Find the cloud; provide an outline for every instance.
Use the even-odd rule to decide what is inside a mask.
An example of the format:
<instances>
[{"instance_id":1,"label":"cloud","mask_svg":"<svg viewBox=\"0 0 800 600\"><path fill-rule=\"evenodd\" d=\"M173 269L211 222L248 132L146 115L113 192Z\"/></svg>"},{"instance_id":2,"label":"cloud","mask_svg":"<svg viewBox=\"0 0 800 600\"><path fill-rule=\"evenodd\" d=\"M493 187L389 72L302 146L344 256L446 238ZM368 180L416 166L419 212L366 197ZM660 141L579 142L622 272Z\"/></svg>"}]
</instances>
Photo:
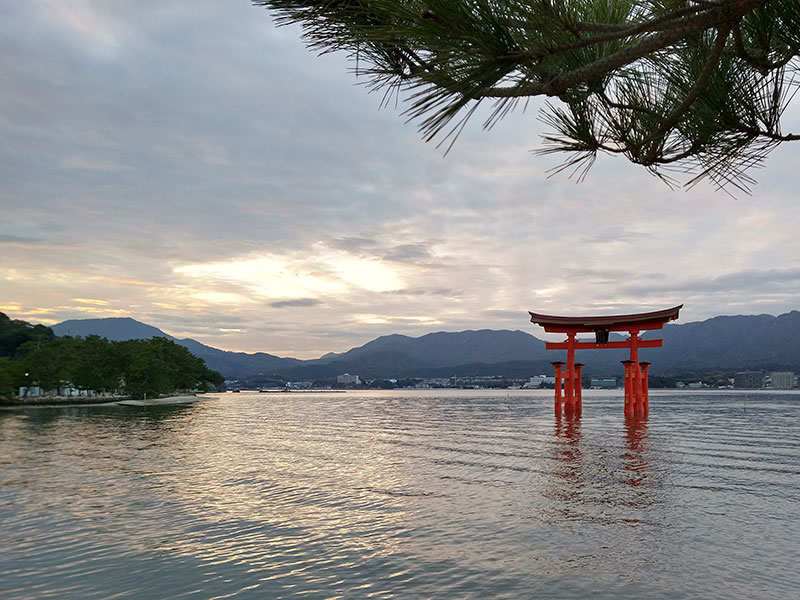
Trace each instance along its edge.
<instances>
[{"instance_id":1,"label":"cloud","mask_svg":"<svg viewBox=\"0 0 800 600\"><path fill-rule=\"evenodd\" d=\"M367 250L372 251L379 245L376 240L367 238L349 237L342 238L328 240L327 243L330 247L343 250L349 252Z\"/></svg>"},{"instance_id":2,"label":"cloud","mask_svg":"<svg viewBox=\"0 0 800 600\"><path fill-rule=\"evenodd\" d=\"M8 244L31 245L39 245L45 242L43 239L31 238L16 235L6 234L0 234L0 244Z\"/></svg>"},{"instance_id":3,"label":"cloud","mask_svg":"<svg viewBox=\"0 0 800 600\"><path fill-rule=\"evenodd\" d=\"M637 292L667 290L673 292L696 293L700 292L733 293L749 290L756 293L765 293L769 291L788 291L792 290L796 293L800 292L800 267L785 269L770 269L758 270L750 269L711 276L679 280L671 282L662 281L648 286L630 286L628 291Z\"/></svg>"},{"instance_id":4,"label":"cloud","mask_svg":"<svg viewBox=\"0 0 800 600\"><path fill-rule=\"evenodd\" d=\"M73 156L74 157L66 157L61 160L60 164L65 167L69 168L89 171L110 172L118 172L124 170L131 169L131 167L121 165L111 161L90 159L89 158Z\"/></svg>"},{"instance_id":5,"label":"cloud","mask_svg":"<svg viewBox=\"0 0 800 600\"><path fill-rule=\"evenodd\" d=\"M273 302L269 305L274 308L297 307L308 307L317 306L323 303L319 300L314 298L302 298L296 299Z\"/></svg>"},{"instance_id":6,"label":"cloud","mask_svg":"<svg viewBox=\"0 0 800 600\"><path fill-rule=\"evenodd\" d=\"M600 231L594 232L581 238L579 243L590 244L607 244L616 242L633 244L641 242L653 236L651 233L636 231L625 230L620 226L607 227Z\"/></svg>"},{"instance_id":7,"label":"cloud","mask_svg":"<svg viewBox=\"0 0 800 600\"><path fill-rule=\"evenodd\" d=\"M463 294L463 292L454 288L438 287L411 287L400 290L393 290L386 292L388 294L408 297L412 296L427 297L457 297Z\"/></svg>"},{"instance_id":8,"label":"cloud","mask_svg":"<svg viewBox=\"0 0 800 600\"><path fill-rule=\"evenodd\" d=\"M427 244L418 243L416 244L405 244L393 247L384 254L384 259L401 262L414 262L427 261L433 258L433 254L431 249Z\"/></svg>"},{"instance_id":9,"label":"cloud","mask_svg":"<svg viewBox=\"0 0 800 600\"><path fill-rule=\"evenodd\" d=\"M73 298L72 301L84 304L99 306L107 306L111 303L108 301L99 299L79 298Z\"/></svg>"},{"instance_id":10,"label":"cloud","mask_svg":"<svg viewBox=\"0 0 800 600\"><path fill-rule=\"evenodd\" d=\"M482 312L486 318L493 319L497 319L518 322L527 315L527 311L497 310L486 310Z\"/></svg>"}]
</instances>

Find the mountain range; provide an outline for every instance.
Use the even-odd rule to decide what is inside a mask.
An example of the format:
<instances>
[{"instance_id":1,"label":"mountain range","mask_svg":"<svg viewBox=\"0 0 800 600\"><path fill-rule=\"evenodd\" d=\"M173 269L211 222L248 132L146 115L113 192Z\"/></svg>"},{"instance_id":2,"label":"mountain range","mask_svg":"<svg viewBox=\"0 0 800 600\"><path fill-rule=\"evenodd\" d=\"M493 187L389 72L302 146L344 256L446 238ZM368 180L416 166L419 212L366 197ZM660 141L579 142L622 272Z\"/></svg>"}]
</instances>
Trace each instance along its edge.
<instances>
[{"instance_id":1,"label":"mountain range","mask_svg":"<svg viewBox=\"0 0 800 600\"><path fill-rule=\"evenodd\" d=\"M396 334L383 336L343 353L333 353L311 360L284 358L261 352L251 354L219 350L189 338L178 339L154 327L129 318L67 320L52 327L56 335L79 337L95 335L113 340L140 339L161 336L182 345L228 379L243 379L259 375L278 375L289 380L309 380L330 378L343 373L357 374L365 378L433 377L496 375L521 377L552 372L551 361L565 360L565 352L545 350L545 342L523 331L487 330L430 333L417 338ZM640 359L651 361L650 374L663 375L714 370L800 370L800 312L792 311L783 315L719 316L704 321L681 324L669 323L661 330L647 332L643 338L664 338L663 348L640 350ZM578 351L578 359L585 364L583 373L594 376L618 375L622 369L619 361L628 358L626 350L605 349L601 351Z\"/></svg>"}]
</instances>

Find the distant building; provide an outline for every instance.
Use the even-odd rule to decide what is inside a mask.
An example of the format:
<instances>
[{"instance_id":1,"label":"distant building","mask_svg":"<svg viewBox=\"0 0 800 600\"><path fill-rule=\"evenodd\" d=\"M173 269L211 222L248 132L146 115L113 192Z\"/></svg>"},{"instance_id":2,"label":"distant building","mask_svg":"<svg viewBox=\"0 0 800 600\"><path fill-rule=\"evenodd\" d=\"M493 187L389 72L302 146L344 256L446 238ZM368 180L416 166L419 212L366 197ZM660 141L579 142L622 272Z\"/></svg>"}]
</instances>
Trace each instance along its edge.
<instances>
[{"instance_id":1,"label":"distant building","mask_svg":"<svg viewBox=\"0 0 800 600\"><path fill-rule=\"evenodd\" d=\"M528 388L539 388L546 380L548 376L542 375L537 376L533 376L529 378L529 381L524 384L523 387Z\"/></svg>"},{"instance_id":2,"label":"distant building","mask_svg":"<svg viewBox=\"0 0 800 600\"><path fill-rule=\"evenodd\" d=\"M734 380L734 388L741 389L760 389L764 387L764 374L760 371L744 371L735 373Z\"/></svg>"},{"instance_id":3,"label":"distant building","mask_svg":"<svg viewBox=\"0 0 800 600\"><path fill-rule=\"evenodd\" d=\"M595 389L617 389L617 382L616 378L591 378L590 383L590 388Z\"/></svg>"},{"instance_id":4,"label":"distant building","mask_svg":"<svg viewBox=\"0 0 800 600\"><path fill-rule=\"evenodd\" d=\"M341 375L337 376L337 384L348 385L360 385L361 383L359 375L350 375L349 372Z\"/></svg>"},{"instance_id":5,"label":"distant building","mask_svg":"<svg viewBox=\"0 0 800 600\"><path fill-rule=\"evenodd\" d=\"M770 377L773 389L791 389L795 387L795 372L782 371L780 372L771 372Z\"/></svg>"},{"instance_id":6,"label":"distant building","mask_svg":"<svg viewBox=\"0 0 800 600\"><path fill-rule=\"evenodd\" d=\"M43 390L40 386L22 387L19 388L19 397L61 397L84 396L95 396L96 392L89 390L85 390L79 389L71 385L67 384L48 390Z\"/></svg>"}]
</instances>

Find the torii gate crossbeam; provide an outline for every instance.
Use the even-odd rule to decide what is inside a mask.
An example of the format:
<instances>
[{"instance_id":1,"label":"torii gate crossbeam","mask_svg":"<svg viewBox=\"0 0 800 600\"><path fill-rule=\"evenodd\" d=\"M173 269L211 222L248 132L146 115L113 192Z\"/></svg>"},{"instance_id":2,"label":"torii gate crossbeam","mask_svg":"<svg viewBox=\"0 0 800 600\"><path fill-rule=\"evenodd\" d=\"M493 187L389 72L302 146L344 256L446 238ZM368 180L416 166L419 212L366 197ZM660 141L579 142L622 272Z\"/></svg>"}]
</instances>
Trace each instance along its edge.
<instances>
[{"instance_id":1,"label":"torii gate crossbeam","mask_svg":"<svg viewBox=\"0 0 800 600\"><path fill-rule=\"evenodd\" d=\"M558 361L554 362L555 372L555 409L557 414L561 414L562 404L565 412L581 412L582 401L580 372L583 365L575 362L575 349L630 348L630 359L622 361L625 369L625 414L648 413L649 402L647 371L650 363L644 361L639 362L638 348L660 347L664 344L662 339L644 340L639 337L639 333L647 330L660 329L669 321L677 319L683 304L672 308L653 312L623 315L578 317L565 317L529 312L532 322L541 326L549 333L566 333L567 339L563 342L546 342L546 349L567 350L566 371L561 371L565 363ZM607 341L611 331L628 332L630 337L624 341ZM595 341L577 341L577 333L595 333Z\"/></svg>"}]
</instances>

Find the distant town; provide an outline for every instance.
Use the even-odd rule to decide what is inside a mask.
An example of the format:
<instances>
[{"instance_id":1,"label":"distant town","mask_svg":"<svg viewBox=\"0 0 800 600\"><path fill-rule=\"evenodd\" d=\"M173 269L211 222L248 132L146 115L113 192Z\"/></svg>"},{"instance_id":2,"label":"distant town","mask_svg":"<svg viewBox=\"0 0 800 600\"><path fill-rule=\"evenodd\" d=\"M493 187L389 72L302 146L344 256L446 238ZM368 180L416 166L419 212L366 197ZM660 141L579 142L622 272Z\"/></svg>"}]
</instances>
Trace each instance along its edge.
<instances>
[{"instance_id":1,"label":"distant town","mask_svg":"<svg viewBox=\"0 0 800 600\"><path fill-rule=\"evenodd\" d=\"M328 380L304 381L294 382L275 377L252 377L245 380L225 380L227 390L244 390L257 389L261 390L366 389L433 389L442 388L465 389L555 389L555 377L542 374L523 379L505 377L501 375L440 378L408 378L366 379L356 374L344 373ZM755 390L759 389L788 390L798 388L798 377L794 371L740 371L729 375L714 373L684 378L654 376L650 378L650 388L695 389L740 389ZM619 389L623 387L622 376L603 378L583 377L582 388L604 390Z\"/></svg>"}]
</instances>

